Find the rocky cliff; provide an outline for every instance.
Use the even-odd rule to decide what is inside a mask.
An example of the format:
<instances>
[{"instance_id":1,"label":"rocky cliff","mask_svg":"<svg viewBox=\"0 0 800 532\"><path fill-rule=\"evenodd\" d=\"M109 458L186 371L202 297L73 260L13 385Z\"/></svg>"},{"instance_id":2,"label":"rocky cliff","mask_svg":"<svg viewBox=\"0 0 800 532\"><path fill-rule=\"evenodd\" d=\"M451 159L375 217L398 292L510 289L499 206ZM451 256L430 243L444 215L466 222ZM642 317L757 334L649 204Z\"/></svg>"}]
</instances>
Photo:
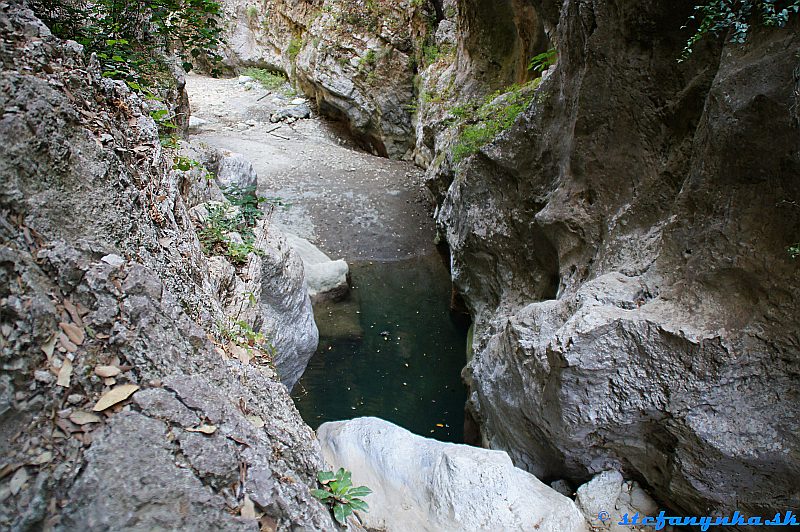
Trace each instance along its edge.
<instances>
[{"instance_id":1,"label":"rocky cliff","mask_svg":"<svg viewBox=\"0 0 800 532\"><path fill-rule=\"evenodd\" d=\"M78 43L58 41L30 12L15 3L1 2L0 140L0 431L4 436L1 445L0 527L17 530L213 529L217 530L336 529L327 511L308 493L323 462L313 432L302 422L272 364L281 371L281 357L263 338L272 335L268 327L312 319L300 262L282 238L261 222L255 225L253 250L231 261L200 245L196 216L199 206L233 209L204 169L181 170L176 151L163 147L149 107L123 83L101 77L94 58L85 58Z\"/></svg>"},{"instance_id":2,"label":"rocky cliff","mask_svg":"<svg viewBox=\"0 0 800 532\"><path fill-rule=\"evenodd\" d=\"M428 173L440 202L438 221L452 251L453 277L475 318L474 355L465 374L472 391L469 407L481 424L485 445L509 451L516 463L543 478L585 479L610 465L646 482L663 504L688 514L741 511L765 516L797 505L798 436L793 428L800 414L796 394L800 365L797 311L800 271L786 251L800 233L798 97L798 28L754 31L746 45L707 41L688 62L677 63L689 32L680 28L691 13L692 2L569 1L528 3L558 51L558 61L536 88L536 96L511 128L461 162L446 154ZM468 0L464 17L496 2ZM456 32L469 43L469 19Z\"/></svg>"}]
</instances>

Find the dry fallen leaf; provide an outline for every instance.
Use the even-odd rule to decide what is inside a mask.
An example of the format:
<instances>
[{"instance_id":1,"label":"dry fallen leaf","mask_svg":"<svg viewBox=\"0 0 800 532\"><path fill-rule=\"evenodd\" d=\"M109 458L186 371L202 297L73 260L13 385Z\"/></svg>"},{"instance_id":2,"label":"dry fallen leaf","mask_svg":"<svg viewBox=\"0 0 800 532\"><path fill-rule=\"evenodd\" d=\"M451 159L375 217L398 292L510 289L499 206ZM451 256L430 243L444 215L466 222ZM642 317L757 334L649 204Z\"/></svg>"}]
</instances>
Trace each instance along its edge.
<instances>
[{"instance_id":1,"label":"dry fallen leaf","mask_svg":"<svg viewBox=\"0 0 800 532\"><path fill-rule=\"evenodd\" d=\"M266 425L264 421L261 417L249 415L250 416L246 416L246 419L257 428L262 428Z\"/></svg>"},{"instance_id":2,"label":"dry fallen leaf","mask_svg":"<svg viewBox=\"0 0 800 532\"><path fill-rule=\"evenodd\" d=\"M84 342L85 338L85 333L82 328L70 323L64 322L60 322L59 326L64 332L72 343L79 346Z\"/></svg>"},{"instance_id":3,"label":"dry fallen leaf","mask_svg":"<svg viewBox=\"0 0 800 532\"><path fill-rule=\"evenodd\" d=\"M58 334L58 339L61 346L65 351L73 353L79 349L63 332Z\"/></svg>"},{"instance_id":4,"label":"dry fallen leaf","mask_svg":"<svg viewBox=\"0 0 800 532\"><path fill-rule=\"evenodd\" d=\"M97 376L104 378L114 377L120 374L121 371L120 368L113 366L109 366L99 365L101 366L96 366L94 371Z\"/></svg>"},{"instance_id":5,"label":"dry fallen leaf","mask_svg":"<svg viewBox=\"0 0 800 532\"><path fill-rule=\"evenodd\" d=\"M80 426L92 423L99 423L103 420L95 414L89 412L81 411L75 411L69 416L69 420L76 424Z\"/></svg>"},{"instance_id":6,"label":"dry fallen leaf","mask_svg":"<svg viewBox=\"0 0 800 532\"><path fill-rule=\"evenodd\" d=\"M98 412L102 411L128 398L140 388L138 385L128 384L118 386L103 395L93 408L93 411Z\"/></svg>"},{"instance_id":7,"label":"dry fallen leaf","mask_svg":"<svg viewBox=\"0 0 800 532\"><path fill-rule=\"evenodd\" d=\"M46 354L48 361L52 358L55 347L55 344L58 336L54 334L46 343L42 345L41 350Z\"/></svg>"},{"instance_id":8,"label":"dry fallen leaf","mask_svg":"<svg viewBox=\"0 0 800 532\"><path fill-rule=\"evenodd\" d=\"M208 435L214 434L218 428L213 425L204 424L200 426L195 428L191 428L185 429L189 432L193 432L202 433Z\"/></svg>"},{"instance_id":9,"label":"dry fallen leaf","mask_svg":"<svg viewBox=\"0 0 800 532\"><path fill-rule=\"evenodd\" d=\"M15 474L11 478L9 487L12 495L16 495L21 490L22 486L26 483L28 479L28 475L26 470L23 466L22 468L18 469Z\"/></svg>"},{"instance_id":10,"label":"dry fallen leaf","mask_svg":"<svg viewBox=\"0 0 800 532\"><path fill-rule=\"evenodd\" d=\"M45 451L36 458L33 462L33 464L38 465L42 465L51 462L53 459L53 454L49 451Z\"/></svg>"},{"instance_id":11,"label":"dry fallen leaf","mask_svg":"<svg viewBox=\"0 0 800 532\"><path fill-rule=\"evenodd\" d=\"M70 387L70 381L73 368L72 362L68 359L64 359L61 367L58 373L58 378L56 384L62 387Z\"/></svg>"},{"instance_id":12,"label":"dry fallen leaf","mask_svg":"<svg viewBox=\"0 0 800 532\"><path fill-rule=\"evenodd\" d=\"M257 518L253 501L245 494L240 512L241 517L248 519L255 519Z\"/></svg>"},{"instance_id":13,"label":"dry fallen leaf","mask_svg":"<svg viewBox=\"0 0 800 532\"><path fill-rule=\"evenodd\" d=\"M83 329L84 325L80 315L79 310L70 300L64 298L63 303L65 309L69 314L71 318L75 323L79 327Z\"/></svg>"}]
</instances>

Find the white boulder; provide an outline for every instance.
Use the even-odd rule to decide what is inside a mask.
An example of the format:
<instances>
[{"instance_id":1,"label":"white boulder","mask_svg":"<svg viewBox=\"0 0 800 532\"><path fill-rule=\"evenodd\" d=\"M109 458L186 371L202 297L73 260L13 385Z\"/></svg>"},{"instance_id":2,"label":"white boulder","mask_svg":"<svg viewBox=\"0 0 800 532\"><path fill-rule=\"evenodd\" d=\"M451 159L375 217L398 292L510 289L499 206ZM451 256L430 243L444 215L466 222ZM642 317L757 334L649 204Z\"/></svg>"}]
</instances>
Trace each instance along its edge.
<instances>
[{"instance_id":1,"label":"white boulder","mask_svg":"<svg viewBox=\"0 0 800 532\"><path fill-rule=\"evenodd\" d=\"M317 431L324 457L334 469L342 467L351 471L354 485L367 485L374 492L365 498L371 510L367 513L359 513L365 527L378 530L419 532L423 531L536 530L540 532L583 532L589 530L588 524L574 502L547 486L532 475L515 467L505 452L447 443L421 437L388 422L377 418L360 418L348 421L324 423Z\"/></svg>"},{"instance_id":2,"label":"white boulder","mask_svg":"<svg viewBox=\"0 0 800 532\"><path fill-rule=\"evenodd\" d=\"M349 289L348 280L349 266L344 260L332 260L323 252L308 240L292 234L286 234L287 241L291 248L295 250L303 262L309 295L314 303L332 299L338 299L346 295Z\"/></svg>"},{"instance_id":3,"label":"white boulder","mask_svg":"<svg viewBox=\"0 0 800 532\"><path fill-rule=\"evenodd\" d=\"M590 481L577 489L576 503L596 530L613 532L652 531L653 527L621 525L622 517L627 513L631 519L634 514L639 513L640 517L655 516L660 512L657 504L636 482L624 480L622 475L618 471L610 470L597 475ZM671 530L671 526L664 529Z\"/></svg>"}]
</instances>

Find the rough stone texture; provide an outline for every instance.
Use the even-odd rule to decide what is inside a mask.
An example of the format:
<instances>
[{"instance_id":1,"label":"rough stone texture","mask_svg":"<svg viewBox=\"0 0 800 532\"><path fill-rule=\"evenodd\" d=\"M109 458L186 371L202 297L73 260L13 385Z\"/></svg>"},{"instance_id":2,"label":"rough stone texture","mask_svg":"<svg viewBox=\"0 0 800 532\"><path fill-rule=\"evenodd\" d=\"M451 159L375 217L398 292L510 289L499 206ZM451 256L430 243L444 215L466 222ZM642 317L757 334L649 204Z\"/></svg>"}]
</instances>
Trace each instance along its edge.
<instances>
[{"instance_id":1,"label":"rough stone texture","mask_svg":"<svg viewBox=\"0 0 800 532\"><path fill-rule=\"evenodd\" d=\"M631 481L625 482L619 471L611 470L599 474L589 482L578 488L576 500L577 505L596 530L606 530L612 532L637 531L651 531L654 527L619 525L626 513L631 518L637 513L642 517L659 515L659 507L647 493L635 482ZM667 527L663 529L671 531L672 527ZM600 516L606 516L601 521Z\"/></svg>"},{"instance_id":2,"label":"rough stone texture","mask_svg":"<svg viewBox=\"0 0 800 532\"><path fill-rule=\"evenodd\" d=\"M0 64L0 176L0 402L0 448L4 471L0 486L0 528L18 530L96 530L259 529L259 522L238 517L246 496L255 503L263 525L279 529L336 530L327 510L308 493L323 462L312 431L302 422L283 384L276 381L267 356L231 357L235 347L224 341L217 325L238 318L218 296L187 209L193 202L221 196L219 189L208 185L202 171L173 171L173 154L162 149L147 106L123 84L102 78L95 65L85 63L79 46L54 39L31 13L4 1L0 5ZM249 316L265 315L267 305L279 312L287 297L308 308L300 266L289 276L286 269L298 261L275 234L260 245L276 257L249 256L248 267L235 269L235 278L261 286L255 303L238 307ZM129 401L103 411L98 422L77 425L77 412L90 412L102 394L119 384L137 384L140 388ZM94 373L97 366L113 366L119 374L104 381ZM201 423L217 427L211 436L185 432Z\"/></svg>"},{"instance_id":3,"label":"rough stone texture","mask_svg":"<svg viewBox=\"0 0 800 532\"><path fill-rule=\"evenodd\" d=\"M567 478L577 484L610 467L643 480L662 503L681 513L704 515L711 511L772 515L800 504L797 491L800 405L797 398L800 358L797 354L800 270L785 251L800 236L800 153L798 149L797 20L787 30L754 30L745 46L702 41L690 62L676 63L688 34L680 29L692 11L692 2L575 1L531 3L559 49L559 64L539 88L537 100L517 121L517 125L457 167L441 173L433 186L441 201L438 220L452 251L453 277L476 320L472 360L465 375L472 389L470 409L481 423L485 444L508 451L515 463L543 478ZM475 1L487 8L495 2Z\"/></svg>"},{"instance_id":4,"label":"rough stone texture","mask_svg":"<svg viewBox=\"0 0 800 532\"><path fill-rule=\"evenodd\" d=\"M303 262L306 282L311 300L315 303L327 300L334 300L343 298L349 291L348 277L349 273L348 264L343 260L332 260L323 252L306 239L290 234L285 235L288 243L297 253Z\"/></svg>"},{"instance_id":5,"label":"rough stone texture","mask_svg":"<svg viewBox=\"0 0 800 532\"><path fill-rule=\"evenodd\" d=\"M223 152L220 156L216 165L210 168L215 174L216 179L220 187L224 189L228 187L236 187L240 189L255 189L258 177L253 167L252 163L241 154L229 152Z\"/></svg>"},{"instance_id":6,"label":"rough stone texture","mask_svg":"<svg viewBox=\"0 0 800 532\"><path fill-rule=\"evenodd\" d=\"M430 18L436 16L426 3L390 0L347 2L336 0L313 3L284 0L268 0L257 7L242 0L227 0L223 2L228 19L226 61L234 70L244 66L256 66L285 72L298 88L315 101L321 113L344 121L357 139L372 152L384 156L410 159L414 148L414 128L411 111L415 102L414 81L416 65L420 63Z\"/></svg>"},{"instance_id":7,"label":"rough stone texture","mask_svg":"<svg viewBox=\"0 0 800 532\"><path fill-rule=\"evenodd\" d=\"M532 475L514 467L507 453L436 441L422 437L378 418L359 418L351 421L325 423L316 430L326 459L333 468L344 467L352 472L354 485L368 485L374 492L365 498L370 506L370 513L360 514L366 528L394 531L491 530L538 530L548 532L580 532L589 530L588 524L573 502L541 482Z\"/></svg>"}]
</instances>

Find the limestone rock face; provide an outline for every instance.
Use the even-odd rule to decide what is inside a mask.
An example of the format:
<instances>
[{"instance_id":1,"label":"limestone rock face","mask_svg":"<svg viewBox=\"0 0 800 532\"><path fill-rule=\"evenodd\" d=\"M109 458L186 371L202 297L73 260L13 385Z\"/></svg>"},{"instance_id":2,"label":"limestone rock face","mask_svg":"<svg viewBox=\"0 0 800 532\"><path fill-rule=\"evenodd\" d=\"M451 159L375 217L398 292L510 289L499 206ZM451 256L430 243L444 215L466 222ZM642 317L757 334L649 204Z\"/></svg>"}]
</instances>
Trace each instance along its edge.
<instances>
[{"instance_id":1,"label":"limestone rock face","mask_svg":"<svg viewBox=\"0 0 800 532\"><path fill-rule=\"evenodd\" d=\"M377 154L394 158L411 158L415 144L412 111L415 103L414 80L416 66L421 60L429 19L436 16L427 4L405 0L380 0L369 2L326 1L323 5L285 0L270 0L256 6L243 0L226 0L222 3L231 22L227 30L226 63L235 70L243 66L255 66L285 72L298 88L315 101L321 113L343 121L364 147Z\"/></svg>"},{"instance_id":2,"label":"limestone rock face","mask_svg":"<svg viewBox=\"0 0 800 532\"><path fill-rule=\"evenodd\" d=\"M797 23L784 30L755 29L744 46L712 41L702 42L689 62L676 62L687 37L680 28L692 11L693 2L651 3L647 2L530 2L558 49L559 63L538 88L536 100L512 127L474 155L439 175L434 192L441 195L438 220L452 251L453 277L475 318L474 356L465 374L471 388L470 408L482 425L486 445L507 451L517 465L545 478L568 478L576 484L611 466L647 482L662 503L687 514L740 511L765 516L800 504L797 488L800 404L796 399L800 361L797 336L800 269L786 251L800 236L800 136L798 132Z\"/></svg>"},{"instance_id":3,"label":"limestone rock face","mask_svg":"<svg viewBox=\"0 0 800 532\"><path fill-rule=\"evenodd\" d=\"M366 528L392 531L527 530L582 532L589 530L588 523L572 501L544 484L532 475L514 467L507 453L436 441L415 435L386 421L375 418L361 418L348 421L324 423L317 431L324 455L329 464L335 468L343 467L351 471L354 485L368 485L374 492L365 498L371 511L360 514Z\"/></svg>"},{"instance_id":4,"label":"limestone rock face","mask_svg":"<svg viewBox=\"0 0 800 532\"><path fill-rule=\"evenodd\" d=\"M268 304L278 313L288 309L287 298L311 320L300 262L281 242L266 241L264 258L251 252L246 267L228 264L231 281L258 284L255 299L216 283L209 274L213 261L203 252L187 207L222 196L219 189L197 172L173 170L175 154L164 150L146 104L123 83L107 79L83 58L79 47L58 40L28 11L8 2L0 4L0 23L4 37L0 47L0 176L0 434L20 436L0 442L4 463L16 463L12 487L4 477L1 487L0 528L18 530L71 530L188 529L259 530L259 522L246 510L251 502L266 526L278 529L336 530L328 511L308 492L324 463L312 431L302 422L284 385L277 381L266 357L253 357L242 347L223 341L219 325L240 319L254 327ZM128 400L93 414L100 397L121 385L139 386ZM298 317L286 314L284 325Z\"/></svg>"}]
</instances>

